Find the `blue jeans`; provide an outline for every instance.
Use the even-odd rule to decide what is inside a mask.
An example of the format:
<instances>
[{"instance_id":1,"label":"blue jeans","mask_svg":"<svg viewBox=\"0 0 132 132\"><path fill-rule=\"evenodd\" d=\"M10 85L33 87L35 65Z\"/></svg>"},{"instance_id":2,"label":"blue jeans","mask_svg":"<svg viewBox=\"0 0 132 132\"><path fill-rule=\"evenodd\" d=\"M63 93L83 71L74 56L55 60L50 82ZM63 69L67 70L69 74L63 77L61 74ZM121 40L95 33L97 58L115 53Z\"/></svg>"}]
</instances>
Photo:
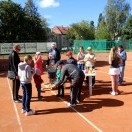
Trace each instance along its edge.
<instances>
[{"instance_id":1,"label":"blue jeans","mask_svg":"<svg viewBox=\"0 0 132 132\"><path fill-rule=\"evenodd\" d=\"M124 76L124 74L125 66L120 66L119 69L120 69L120 73L118 77L118 83L121 84L122 84Z\"/></svg>"},{"instance_id":2,"label":"blue jeans","mask_svg":"<svg viewBox=\"0 0 132 132\"><path fill-rule=\"evenodd\" d=\"M32 84L30 83L28 84L22 84L23 93L22 102L22 109L26 110L28 113L30 110L30 104L32 93Z\"/></svg>"},{"instance_id":3,"label":"blue jeans","mask_svg":"<svg viewBox=\"0 0 132 132\"><path fill-rule=\"evenodd\" d=\"M84 64L77 64L77 66L79 69L84 70Z\"/></svg>"}]
</instances>

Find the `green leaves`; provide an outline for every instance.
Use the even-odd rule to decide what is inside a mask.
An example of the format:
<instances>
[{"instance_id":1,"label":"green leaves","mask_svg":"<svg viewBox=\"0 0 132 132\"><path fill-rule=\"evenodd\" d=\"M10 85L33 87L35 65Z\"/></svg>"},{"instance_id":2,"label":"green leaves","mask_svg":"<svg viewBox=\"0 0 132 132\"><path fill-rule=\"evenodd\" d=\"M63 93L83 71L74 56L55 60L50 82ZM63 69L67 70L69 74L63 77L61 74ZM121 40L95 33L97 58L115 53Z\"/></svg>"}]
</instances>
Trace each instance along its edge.
<instances>
[{"instance_id":1,"label":"green leaves","mask_svg":"<svg viewBox=\"0 0 132 132\"><path fill-rule=\"evenodd\" d=\"M26 4L24 9L18 4L15 3L10 0L11 1L0 1L0 40L2 40L5 42L14 42L31 41L46 41L47 37L47 32L46 34L47 27L47 23L45 19L41 19L39 14L37 11L37 9L32 1L33 0L28 0Z\"/></svg>"},{"instance_id":2,"label":"green leaves","mask_svg":"<svg viewBox=\"0 0 132 132\"><path fill-rule=\"evenodd\" d=\"M80 40L81 39L85 40L90 39L90 40L94 39L94 22L92 21L90 25L89 22L82 20L84 21L82 21L79 23L75 23L71 25L71 27L68 32L67 37L71 39L76 39Z\"/></svg>"}]
</instances>

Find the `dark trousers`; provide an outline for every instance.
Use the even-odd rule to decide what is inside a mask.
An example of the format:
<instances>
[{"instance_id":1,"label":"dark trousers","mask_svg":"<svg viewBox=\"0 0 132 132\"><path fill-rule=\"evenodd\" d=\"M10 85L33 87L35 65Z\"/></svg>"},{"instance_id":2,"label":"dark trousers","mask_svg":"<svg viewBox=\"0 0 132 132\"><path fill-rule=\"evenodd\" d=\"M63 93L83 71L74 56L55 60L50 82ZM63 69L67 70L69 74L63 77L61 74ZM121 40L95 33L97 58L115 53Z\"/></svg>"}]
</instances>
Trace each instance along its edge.
<instances>
[{"instance_id":1,"label":"dark trousers","mask_svg":"<svg viewBox=\"0 0 132 132\"><path fill-rule=\"evenodd\" d=\"M60 96L64 96L64 85L59 85L58 88L58 95Z\"/></svg>"},{"instance_id":2,"label":"dark trousers","mask_svg":"<svg viewBox=\"0 0 132 132\"><path fill-rule=\"evenodd\" d=\"M41 96L41 86L36 86L36 87L38 94L38 98L42 97Z\"/></svg>"},{"instance_id":3,"label":"dark trousers","mask_svg":"<svg viewBox=\"0 0 132 132\"><path fill-rule=\"evenodd\" d=\"M70 91L70 95L71 99L70 103L72 104L76 104L76 100L80 100L79 101L81 100L81 95L82 85L84 80L84 76L82 76L82 77L76 80L73 80L72 83Z\"/></svg>"},{"instance_id":4,"label":"dark trousers","mask_svg":"<svg viewBox=\"0 0 132 132\"><path fill-rule=\"evenodd\" d=\"M19 79L14 79L12 82L12 90L13 96L13 100L18 100L18 95L20 86L20 82Z\"/></svg>"},{"instance_id":5,"label":"dark trousers","mask_svg":"<svg viewBox=\"0 0 132 132\"><path fill-rule=\"evenodd\" d=\"M22 84L23 93L22 102L22 109L26 110L28 113L30 110L30 103L32 95L32 84L30 83L28 84Z\"/></svg>"}]
</instances>

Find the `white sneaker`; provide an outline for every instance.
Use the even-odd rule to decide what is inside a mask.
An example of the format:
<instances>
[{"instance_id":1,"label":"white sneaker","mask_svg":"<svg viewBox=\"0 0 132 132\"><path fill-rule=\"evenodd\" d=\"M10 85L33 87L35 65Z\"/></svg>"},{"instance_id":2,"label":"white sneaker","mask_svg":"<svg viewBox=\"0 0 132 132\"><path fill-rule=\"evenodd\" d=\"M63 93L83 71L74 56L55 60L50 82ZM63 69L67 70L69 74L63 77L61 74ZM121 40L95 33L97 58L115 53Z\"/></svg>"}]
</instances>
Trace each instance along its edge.
<instances>
[{"instance_id":1,"label":"white sneaker","mask_svg":"<svg viewBox=\"0 0 132 132\"><path fill-rule=\"evenodd\" d=\"M67 103L68 107L75 107L77 105L75 104L68 103L68 105Z\"/></svg>"},{"instance_id":2,"label":"white sneaker","mask_svg":"<svg viewBox=\"0 0 132 132\"><path fill-rule=\"evenodd\" d=\"M33 110L30 110L30 111L25 113L25 116L35 115L33 114L37 113Z\"/></svg>"},{"instance_id":3,"label":"white sneaker","mask_svg":"<svg viewBox=\"0 0 132 132\"><path fill-rule=\"evenodd\" d=\"M114 96L119 94L118 93L113 91L109 93L112 95Z\"/></svg>"}]
</instances>

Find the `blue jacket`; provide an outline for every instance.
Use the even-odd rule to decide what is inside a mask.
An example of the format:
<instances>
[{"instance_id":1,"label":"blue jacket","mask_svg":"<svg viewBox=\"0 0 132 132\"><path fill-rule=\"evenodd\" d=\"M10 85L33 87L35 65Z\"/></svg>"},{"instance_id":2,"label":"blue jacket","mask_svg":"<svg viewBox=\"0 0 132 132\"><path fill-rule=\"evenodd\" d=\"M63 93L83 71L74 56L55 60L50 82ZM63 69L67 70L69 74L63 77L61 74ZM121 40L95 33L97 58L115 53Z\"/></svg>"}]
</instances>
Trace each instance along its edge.
<instances>
[{"instance_id":1,"label":"blue jacket","mask_svg":"<svg viewBox=\"0 0 132 132\"><path fill-rule=\"evenodd\" d=\"M119 66L125 66L125 62L127 59L127 55L125 50L122 50L122 51L118 53L121 57L123 62L122 64L119 64Z\"/></svg>"}]
</instances>

